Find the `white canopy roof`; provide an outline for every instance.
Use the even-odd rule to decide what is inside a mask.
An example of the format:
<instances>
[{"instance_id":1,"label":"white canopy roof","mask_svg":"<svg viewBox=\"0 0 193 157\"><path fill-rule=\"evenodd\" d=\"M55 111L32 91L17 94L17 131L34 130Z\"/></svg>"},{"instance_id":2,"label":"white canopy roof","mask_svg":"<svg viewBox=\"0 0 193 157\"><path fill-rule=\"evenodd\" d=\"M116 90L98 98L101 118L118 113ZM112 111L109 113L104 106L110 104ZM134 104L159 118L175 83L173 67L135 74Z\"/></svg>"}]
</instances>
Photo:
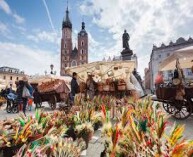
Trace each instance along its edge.
<instances>
[{"instance_id":1,"label":"white canopy roof","mask_svg":"<svg viewBox=\"0 0 193 157\"><path fill-rule=\"evenodd\" d=\"M161 71L174 70L176 65L176 58L177 60L179 57L179 62L182 69L189 68L191 68L193 65L193 46L192 46L178 50L172 54L172 55L167 58L160 64L159 69Z\"/></svg>"},{"instance_id":2,"label":"white canopy roof","mask_svg":"<svg viewBox=\"0 0 193 157\"><path fill-rule=\"evenodd\" d=\"M70 67L66 68L65 72L70 75L72 75L73 71L77 73L80 80L82 81L86 81L88 74L90 74L94 75L94 80L99 81L104 80L111 77L118 78L126 78L128 73L131 73L134 69L136 66L135 61L112 61L110 62L101 61L97 62L93 62L88 64L84 64L76 67Z\"/></svg>"}]
</instances>

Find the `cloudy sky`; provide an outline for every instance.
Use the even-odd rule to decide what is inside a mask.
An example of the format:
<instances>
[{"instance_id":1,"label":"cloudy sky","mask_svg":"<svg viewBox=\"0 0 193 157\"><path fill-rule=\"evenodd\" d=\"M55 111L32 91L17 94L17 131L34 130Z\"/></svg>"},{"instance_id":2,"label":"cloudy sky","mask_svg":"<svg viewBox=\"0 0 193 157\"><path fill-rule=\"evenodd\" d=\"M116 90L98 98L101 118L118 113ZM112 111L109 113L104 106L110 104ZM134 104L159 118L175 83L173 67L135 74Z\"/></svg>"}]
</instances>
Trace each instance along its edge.
<instances>
[{"instance_id":1,"label":"cloudy sky","mask_svg":"<svg viewBox=\"0 0 193 157\"><path fill-rule=\"evenodd\" d=\"M89 62L101 60L105 57L111 56L111 57L120 55L122 48L121 37L125 28L130 35L130 46L137 55L139 63L138 71L143 75L143 70L148 64L153 43L158 46L163 42L167 45L171 40L175 41L181 36L187 39L191 36L193 37L193 0L69 0L70 19L73 25L73 36L74 46L77 39L77 33L80 31L82 18L86 24L86 29L89 35ZM49 71L49 65L53 63L59 75L60 59L60 49L61 29L62 21L65 15L66 5L66 0L0 0L0 66L9 66L18 68L25 71L28 74L34 74L36 73L43 74L45 70Z\"/></svg>"}]
</instances>

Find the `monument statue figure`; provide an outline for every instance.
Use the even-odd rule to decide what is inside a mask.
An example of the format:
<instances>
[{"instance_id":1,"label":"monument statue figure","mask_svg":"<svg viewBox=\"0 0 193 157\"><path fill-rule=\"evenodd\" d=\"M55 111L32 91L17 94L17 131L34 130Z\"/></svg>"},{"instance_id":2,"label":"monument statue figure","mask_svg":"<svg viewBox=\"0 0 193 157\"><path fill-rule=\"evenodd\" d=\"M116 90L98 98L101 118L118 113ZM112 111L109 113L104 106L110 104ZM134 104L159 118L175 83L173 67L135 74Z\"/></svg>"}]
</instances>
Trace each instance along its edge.
<instances>
[{"instance_id":1,"label":"monument statue figure","mask_svg":"<svg viewBox=\"0 0 193 157\"><path fill-rule=\"evenodd\" d=\"M129 45L129 41L130 37L126 30L124 30L124 32L122 36L123 44L123 48L124 48L128 50L130 50Z\"/></svg>"}]
</instances>

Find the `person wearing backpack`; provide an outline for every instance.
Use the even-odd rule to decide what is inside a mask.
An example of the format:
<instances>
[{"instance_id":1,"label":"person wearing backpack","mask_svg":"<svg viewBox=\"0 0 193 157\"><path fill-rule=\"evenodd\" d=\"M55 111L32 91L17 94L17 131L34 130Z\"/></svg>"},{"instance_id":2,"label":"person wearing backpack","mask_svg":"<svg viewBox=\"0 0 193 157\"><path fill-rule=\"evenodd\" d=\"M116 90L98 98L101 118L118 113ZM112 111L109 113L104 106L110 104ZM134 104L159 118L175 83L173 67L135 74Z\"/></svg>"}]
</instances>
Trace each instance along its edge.
<instances>
[{"instance_id":1,"label":"person wearing backpack","mask_svg":"<svg viewBox=\"0 0 193 157\"><path fill-rule=\"evenodd\" d=\"M30 91L31 88L29 83L28 82L27 78L25 77L24 76L23 80L20 80L18 86L16 94L17 92L17 102L20 107L20 109L22 108L24 114L26 117L26 109L28 101L28 98L31 96Z\"/></svg>"}]
</instances>

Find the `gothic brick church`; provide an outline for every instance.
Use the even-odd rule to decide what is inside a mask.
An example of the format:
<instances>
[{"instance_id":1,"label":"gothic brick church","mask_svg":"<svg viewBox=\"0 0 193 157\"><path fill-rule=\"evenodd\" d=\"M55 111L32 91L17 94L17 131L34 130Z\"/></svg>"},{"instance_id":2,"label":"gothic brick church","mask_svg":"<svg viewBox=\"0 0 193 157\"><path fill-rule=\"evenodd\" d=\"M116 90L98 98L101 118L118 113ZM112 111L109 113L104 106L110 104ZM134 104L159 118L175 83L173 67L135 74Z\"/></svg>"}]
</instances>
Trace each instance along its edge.
<instances>
[{"instance_id":1,"label":"gothic brick church","mask_svg":"<svg viewBox=\"0 0 193 157\"><path fill-rule=\"evenodd\" d=\"M65 68L67 67L78 66L83 64L88 63L88 35L85 29L85 24L86 23L82 22L82 27L79 33L78 34L78 45L73 47L72 38L72 24L70 20L69 15L68 7L67 6L66 15L66 16L62 24L62 30L61 49L61 69L60 71L61 75L65 75Z\"/></svg>"}]
</instances>

